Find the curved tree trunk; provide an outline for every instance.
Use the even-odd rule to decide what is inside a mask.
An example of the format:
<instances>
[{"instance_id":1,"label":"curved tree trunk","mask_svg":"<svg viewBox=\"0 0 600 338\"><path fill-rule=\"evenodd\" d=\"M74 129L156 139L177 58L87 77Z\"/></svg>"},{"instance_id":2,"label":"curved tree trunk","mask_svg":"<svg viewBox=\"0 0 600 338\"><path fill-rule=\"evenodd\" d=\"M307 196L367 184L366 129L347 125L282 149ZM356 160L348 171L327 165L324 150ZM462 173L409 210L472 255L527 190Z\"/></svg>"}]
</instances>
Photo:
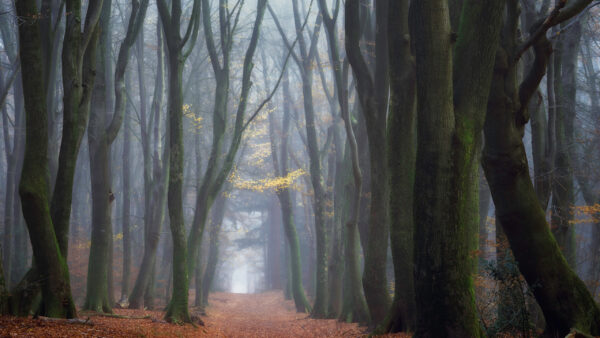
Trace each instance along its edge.
<instances>
[{"instance_id":1,"label":"curved tree trunk","mask_svg":"<svg viewBox=\"0 0 600 338\"><path fill-rule=\"evenodd\" d=\"M533 291L534 295L544 314L547 324L546 332L552 336L564 336L573 328L595 335L600 334L600 310L583 283L569 266L550 230L530 177L526 154L522 139L524 126L527 120L523 110L538 86L544 74L552 48L544 34L534 41L535 61L521 85L517 88L517 70L514 63L508 63L508 55L514 55L516 47L516 5L509 7L509 19L502 45L498 52L485 125L485 146L483 158L484 167L498 216L520 270ZM559 23L578 13L577 6L583 2L573 2L574 6L568 6L550 21L550 25ZM534 26L531 30L537 30L539 26Z\"/></svg>"}]
</instances>

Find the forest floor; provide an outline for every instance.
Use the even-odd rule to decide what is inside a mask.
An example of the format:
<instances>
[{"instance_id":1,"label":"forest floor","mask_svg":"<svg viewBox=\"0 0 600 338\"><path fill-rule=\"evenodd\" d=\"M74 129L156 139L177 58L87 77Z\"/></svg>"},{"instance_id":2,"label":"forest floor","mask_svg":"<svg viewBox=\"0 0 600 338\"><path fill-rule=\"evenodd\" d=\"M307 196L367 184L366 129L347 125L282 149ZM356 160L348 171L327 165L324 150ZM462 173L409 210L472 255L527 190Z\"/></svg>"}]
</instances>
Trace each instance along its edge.
<instances>
[{"instance_id":1,"label":"forest floor","mask_svg":"<svg viewBox=\"0 0 600 338\"><path fill-rule=\"evenodd\" d=\"M293 302L284 300L280 291L272 291L258 294L243 294L217 293L211 294L206 312L200 316L205 326L180 325L170 324L163 321L164 312L139 310L115 309L114 313L124 318L101 316L80 312L79 316L85 323L75 323L62 320L23 318L0 316L0 337L196 337L200 336L215 337L358 337L367 335L366 328L356 324L342 323L336 320L322 320L312 319L305 314L295 312ZM198 315L197 309L192 308L191 315ZM398 334L393 337L409 337Z\"/></svg>"}]
</instances>

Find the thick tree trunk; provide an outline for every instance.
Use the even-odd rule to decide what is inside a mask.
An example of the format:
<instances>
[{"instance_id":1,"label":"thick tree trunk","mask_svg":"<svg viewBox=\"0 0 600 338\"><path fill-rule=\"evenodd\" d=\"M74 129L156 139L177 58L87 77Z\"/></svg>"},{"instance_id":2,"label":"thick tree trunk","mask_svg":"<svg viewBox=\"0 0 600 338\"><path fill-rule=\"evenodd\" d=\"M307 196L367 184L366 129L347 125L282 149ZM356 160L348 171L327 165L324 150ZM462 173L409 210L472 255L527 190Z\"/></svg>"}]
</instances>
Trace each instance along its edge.
<instances>
[{"instance_id":1,"label":"thick tree trunk","mask_svg":"<svg viewBox=\"0 0 600 338\"><path fill-rule=\"evenodd\" d=\"M106 92L103 76L99 76L93 96L93 107L89 123L88 135L92 197L92 224L91 243L88 268L86 299L84 309L100 312L113 312L109 301L108 284L109 251L113 232L110 211L110 205L113 201L114 197L111 187L111 182L109 171L110 153L105 131L107 113L105 104Z\"/></svg>"},{"instance_id":2,"label":"thick tree trunk","mask_svg":"<svg viewBox=\"0 0 600 338\"><path fill-rule=\"evenodd\" d=\"M20 57L21 63L28 66L23 68L23 87L25 100L26 124L27 135L26 139L25 156L19 189L23 211L29 229L35 260L42 278L41 285L43 299L39 314L51 317L76 317L76 311L71 294L68 268L59 248L49 210L49 202L47 179L47 153L48 135L47 116L44 86L43 80L40 76L43 72L40 28L35 19L38 14L35 1L29 0L16 3L17 13L25 23L19 26Z\"/></svg>"},{"instance_id":3,"label":"thick tree trunk","mask_svg":"<svg viewBox=\"0 0 600 338\"><path fill-rule=\"evenodd\" d=\"M112 246L113 234L111 216L111 206L115 197L112 191L112 183L110 171L111 164L110 141L105 130L109 113L113 109L112 86L112 62L110 56L112 47L111 43L110 16L112 0L107 0L103 6L100 21L101 33L98 45L99 55L97 68L97 76L92 94L92 105L88 129L88 137L92 206L92 224L91 243L88 267L86 297L84 309L100 312L112 313L112 298L109 294L109 277L113 271L109 270Z\"/></svg>"},{"instance_id":4,"label":"thick tree trunk","mask_svg":"<svg viewBox=\"0 0 600 338\"><path fill-rule=\"evenodd\" d=\"M418 143L414 192L415 242L415 278L417 309L416 337L478 337L482 334L475 306L472 276L476 257L472 254L477 245L478 207L478 161L481 142L480 138L499 36L505 6L502 1L486 4L473 0L464 1L456 42L452 40L448 3L442 0L411 2L411 26L416 49L418 113L417 129Z\"/></svg>"},{"instance_id":5,"label":"thick tree trunk","mask_svg":"<svg viewBox=\"0 0 600 338\"><path fill-rule=\"evenodd\" d=\"M516 37L516 18L509 25L508 33L497 55L495 71L490 97L485 125L485 145L483 161L485 171L499 219L501 223L521 272L530 286L544 314L547 324L547 333L552 336L565 336L573 327L595 335L600 334L600 310L583 283L569 266L551 232L530 178L526 154L522 139L524 125L528 120L522 116L521 106L527 105L529 98L526 94L534 92L542 78L547 60L551 52L550 44L543 35L534 45L536 59L530 74L517 90L517 72L513 63L508 63L508 55L514 54ZM509 16L515 16L516 10L512 5L509 9Z\"/></svg>"},{"instance_id":6,"label":"thick tree trunk","mask_svg":"<svg viewBox=\"0 0 600 338\"><path fill-rule=\"evenodd\" d=\"M413 252L414 248L413 240L414 234L413 203L416 149L416 110L415 65L411 55L408 24L408 15L409 1L391 1L388 12L388 30L390 65L390 108L387 133L388 139L388 162L390 177L390 232L392 255L394 263L395 291L392 306L381 328L383 332L412 331L415 327L415 289L413 276L414 262Z\"/></svg>"}]
</instances>

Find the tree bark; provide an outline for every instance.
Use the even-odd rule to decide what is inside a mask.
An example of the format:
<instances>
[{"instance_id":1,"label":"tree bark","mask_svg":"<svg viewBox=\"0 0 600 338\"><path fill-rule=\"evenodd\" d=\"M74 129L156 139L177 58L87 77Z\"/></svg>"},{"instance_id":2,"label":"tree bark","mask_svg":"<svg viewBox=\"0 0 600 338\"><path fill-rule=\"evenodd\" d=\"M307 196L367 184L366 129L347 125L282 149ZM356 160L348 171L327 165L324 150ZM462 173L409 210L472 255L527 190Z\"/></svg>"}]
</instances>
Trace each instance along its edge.
<instances>
[{"instance_id":1,"label":"tree bark","mask_svg":"<svg viewBox=\"0 0 600 338\"><path fill-rule=\"evenodd\" d=\"M48 133L46 103L43 79L39 74L43 74L43 66L40 28L35 18L39 14L34 0L16 2L17 13L25 23L19 26L20 57L21 63L28 66L23 68L23 87L25 100L26 122L26 138L25 155L19 190L22 202L23 213L26 219L37 267L42 278L41 285L43 299L39 314L51 317L59 317L70 318L77 316L70 289L68 268L59 248L49 210L47 156Z\"/></svg>"},{"instance_id":2,"label":"tree bark","mask_svg":"<svg viewBox=\"0 0 600 338\"><path fill-rule=\"evenodd\" d=\"M390 311L380 328L381 332L409 332L415 328L415 289L413 276L414 262L414 245L413 241L414 233L413 207L416 149L416 109L415 66L410 47L408 20L409 1L391 1L388 10L388 29L390 72L390 108L387 124L388 164L390 176L390 235L395 277L395 294Z\"/></svg>"},{"instance_id":3,"label":"tree bark","mask_svg":"<svg viewBox=\"0 0 600 338\"><path fill-rule=\"evenodd\" d=\"M357 84L357 92L366 124L370 158L371 198L368 235L367 245L365 249L365 261L363 275L363 285L373 324L377 325L383 321L391 304L387 283L386 269L387 261L387 244L389 240L389 179L386 146L386 124L389 92L388 63L388 46L387 17L389 0L375 0L376 27L374 52L375 70L372 72L361 53L359 42L362 33L358 0L346 1L346 50Z\"/></svg>"},{"instance_id":4,"label":"tree bark","mask_svg":"<svg viewBox=\"0 0 600 338\"><path fill-rule=\"evenodd\" d=\"M516 48L516 2L509 2L508 19L501 48L497 55L493 82L485 125L485 145L483 161L485 171L499 219L501 223L521 272L530 286L543 312L548 325L545 331L552 336L568 334L572 327L596 335L600 334L600 310L583 283L569 266L551 232L530 178L524 146L522 141L523 129L527 119L522 110L527 104L543 77L551 50L550 44L543 33L533 43L535 61L521 85L517 88L517 70L509 56L514 55ZM581 2L573 2L552 19L547 21L550 25L559 23L578 13L573 11ZM540 25L532 27L531 31L536 31ZM559 297L562 302L555 302Z\"/></svg>"},{"instance_id":5,"label":"tree bark","mask_svg":"<svg viewBox=\"0 0 600 338\"><path fill-rule=\"evenodd\" d=\"M476 257L472 254L477 245L478 205L478 161L481 142L480 138L487 101L504 9L504 2L498 1L490 5L474 0L464 1L458 32L454 39L451 31L448 3L442 0L411 2L411 20L412 38L415 42L418 117L417 122L418 143L414 192L415 242L415 269L417 337L477 337L482 335L475 306L472 275Z\"/></svg>"}]
</instances>

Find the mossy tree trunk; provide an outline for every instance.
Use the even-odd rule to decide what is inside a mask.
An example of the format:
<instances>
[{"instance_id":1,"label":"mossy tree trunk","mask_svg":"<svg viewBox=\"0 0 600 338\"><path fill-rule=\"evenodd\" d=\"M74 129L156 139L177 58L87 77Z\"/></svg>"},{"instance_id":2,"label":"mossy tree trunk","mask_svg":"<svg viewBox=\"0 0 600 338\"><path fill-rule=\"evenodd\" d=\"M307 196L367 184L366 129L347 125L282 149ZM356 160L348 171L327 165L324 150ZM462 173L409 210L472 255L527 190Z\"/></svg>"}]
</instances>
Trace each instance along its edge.
<instances>
[{"instance_id":1,"label":"mossy tree trunk","mask_svg":"<svg viewBox=\"0 0 600 338\"><path fill-rule=\"evenodd\" d=\"M521 272L532 289L534 295L544 314L547 324L546 332L551 336L564 336L573 328L595 335L600 334L600 310L583 283L569 266L550 230L530 177L525 150L522 140L523 130L528 120L526 108L544 75L552 49L545 33L549 28L571 18L583 10L591 2L584 0L560 4L548 18L544 18L528 29L532 32L541 31L530 43L535 53L535 60L528 70L522 83L518 84L515 58L521 56L516 44L518 3L510 0L506 27L504 31L502 45L498 52L485 125L485 145L483 161L485 171L499 219Z\"/></svg>"},{"instance_id":2,"label":"mossy tree trunk","mask_svg":"<svg viewBox=\"0 0 600 338\"><path fill-rule=\"evenodd\" d=\"M43 66L40 27L36 19L38 11L34 0L16 2L17 15L25 22L19 26L20 62L28 67L23 67L23 87L25 100L26 122L26 128L27 132L24 162L19 187L23 211L29 231L35 259L41 279L41 287L43 299L39 314L51 317L73 318L77 315L70 288L68 267L60 250L50 214L48 190L48 171L47 158L48 130L45 94L43 78Z\"/></svg>"},{"instance_id":3,"label":"mossy tree trunk","mask_svg":"<svg viewBox=\"0 0 600 338\"><path fill-rule=\"evenodd\" d=\"M416 150L416 108L415 67L410 48L408 21L409 1L390 1L388 12L388 30L390 73L390 105L387 126L388 162L390 177L390 232L392 255L394 263L395 291L391 308L383 324L379 329L383 332L411 332L415 327L415 294L413 274L414 264L413 253L414 249L413 240L414 233L413 202Z\"/></svg>"},{"instance_id":4,"label":"mossy tree trunk","mask_svg":"<svg viewBox=\"0 0 600 338\"><path fill-rule=\"evenodd\" d=\"M474 261L471 250L476 240L478 220L478 165L480 138L505 5L503 1L485 4L475 0L468 0L463 3L455 43L451 32L448 2L441 0L411 2L411 21L412 39L415 43L418 114L417 123L417 147L414 195L415 238L416 333L415 337L477 337L482 335L475 306L472 276Z\"/></svg>"}]
</instances>

